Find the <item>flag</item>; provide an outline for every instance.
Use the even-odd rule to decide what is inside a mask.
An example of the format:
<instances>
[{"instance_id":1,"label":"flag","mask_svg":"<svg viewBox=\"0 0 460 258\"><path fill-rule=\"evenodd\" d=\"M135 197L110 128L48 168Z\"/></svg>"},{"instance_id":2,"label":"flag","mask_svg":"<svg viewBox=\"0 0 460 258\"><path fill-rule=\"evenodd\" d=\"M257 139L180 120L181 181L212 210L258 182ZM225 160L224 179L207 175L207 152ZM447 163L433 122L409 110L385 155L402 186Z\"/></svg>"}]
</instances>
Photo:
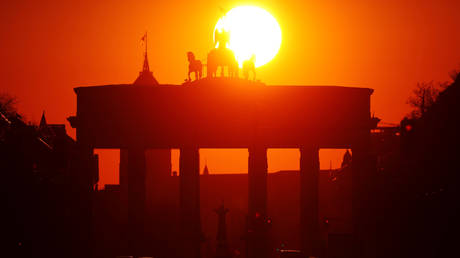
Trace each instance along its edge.
<instances>
[{"instance_id":1,"label":"flag","mask_svg":"<svg viewBox=\"0 0 460 258\"><path fill-rule=\"evenodd\" d=\"M140 39L143 41L145 41L147 36L147 33L145 33L143 37Z\"/></svg>"}]
</instances>

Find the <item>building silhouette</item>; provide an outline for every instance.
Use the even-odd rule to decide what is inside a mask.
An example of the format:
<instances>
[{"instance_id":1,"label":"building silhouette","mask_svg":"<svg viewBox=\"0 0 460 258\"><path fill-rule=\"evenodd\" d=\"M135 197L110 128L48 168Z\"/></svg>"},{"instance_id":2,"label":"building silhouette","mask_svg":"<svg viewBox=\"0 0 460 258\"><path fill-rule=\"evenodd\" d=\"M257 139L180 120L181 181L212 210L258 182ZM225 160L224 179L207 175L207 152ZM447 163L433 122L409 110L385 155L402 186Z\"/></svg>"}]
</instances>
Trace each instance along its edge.
<instances>
[{"instance_id":1,"label":"building silhouette","mask_svg":"<svg viewBox=\"0 0 460 258\"><path fill-rule=\"evenodd\" d=\"M21 116L15 113L6 114L0 109L0 170L2 174L2 210L0 217L2 232L0 239L3 254L12 257L21 257L42 256L46 254L50 257L58 257L71 248L74 238L70 222L75 214L69 212L72 208L72 180L71 182L72 168L76 162L75 158L78 152L76 142L66 133L65 126L60 124L48 124L43 113L39 128L24 121Z\"/></svg>"},{"instance_id":2,"label":"building silhouette","mask_svg":"<svg viewBox=\"0 0 460 258\"><path fill-rule=\"evenodd\" d=\"M242 216L244 223L244 248L238 248L240 253L249 258L269 256L272 249L271 231L272 223L276 218L269 212L268 199L267 148L299 148L301 152L298 201L300 228L298 249L311 256L320 255L324 250L319 211L319 179L319 148L351 148L353 154L352 173L353 181L359 182L366 181L370 184L357 184L351 196L353 201L349 208L353 210L354 247L366 246L366 253L372 253L375 240L367 225L372 222L372 203L374 175L374 161L370 149L370 131L373 125L369 109L371 89L323 86L292 87L288 86L267 86L263 83L226 77L220 78L207 78L187 83L187 86L175 85L142 86L130 85L113 85L75 88L78 100L77 115L73 118L77 133L77 140L83 148L82 157L91 156L94 148L121 148L120 175L120 194L125 232L121 234L126 247L122 252L130 255L183 256L200 257L203 240L207 238L203 234L201 183L199 165L199 148L248 148L248 162L246 214ZM178 177L170 177L170 153L160 158L160 154L154 154L154 174L149 171L146 150L180 148L180 165ZM329 120L322 120L315 110L321 110L329 114ZM176 243L173 249L163 248L169 243ZM176 99L176 105L170 106L169 99ZM165 178L149 181L149 174L153 177ZM155 201L154 205L149 204L148 197ZM82 189L89 186L88 182L81 185ZM151 187L150 183L162 184L156 187ZM174 180L178 181L178 187L173 186ZM175 209L174 215L168 211ZM158 218L150 221L151 216Z\"/></svg>"}]
</instances>

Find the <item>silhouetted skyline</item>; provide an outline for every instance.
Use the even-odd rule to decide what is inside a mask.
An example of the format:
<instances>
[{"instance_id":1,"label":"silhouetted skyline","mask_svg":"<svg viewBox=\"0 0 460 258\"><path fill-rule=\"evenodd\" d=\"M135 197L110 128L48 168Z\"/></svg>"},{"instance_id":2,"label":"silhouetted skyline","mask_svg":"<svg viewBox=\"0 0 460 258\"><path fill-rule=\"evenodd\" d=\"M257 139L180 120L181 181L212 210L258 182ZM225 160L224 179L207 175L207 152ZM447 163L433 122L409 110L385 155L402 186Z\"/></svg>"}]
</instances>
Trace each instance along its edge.
<instances>
[{"instance_id":1,"label":"silhouetted skyline","mask_svg":"<svg viewBox=\"0 0 460 258\"><path fill-rule=\"evenodd\" d=\"M86 1L69 1L58 3L48 0L39 3L34 1L7 2L0 11L5 18L0 35L0 52L4 53L0 74L3 80L2 90L17 97L20 111L28 120L38 124L42 111L46 109L48 120L54 123L63 123L67 115L75 111L76 103L73 96L72 88L82 85L98 85L114 83L133 83L141 69L144 56L144 48L140 39L145 31L149 32L148 50L150 69L160 83L181 84L186 78L188 69L185 54L190 50L203 62L212 45L214 25L222 14L219 7L228 10L238 4L222 4L205 1L178 1L159 3L144 1L135 5L127 3L114 3L99 5ZM257 69L257 78L268 84L361 86L374 88L376 93L371 104L371 110L385 122L395 124L412 110L406 102L417 82L448 81L448 71L458 68L460 60L460 35L454 32L460 25L455 10L460 9L458 1L447 0L422 2L415 5L410 1L389 1L383 7L377 2L361 0L353 4L336 1L328 1L315 4L298 1L289 1L282 4L276 1L253 3L267 9L278 21L283 31L283 43L277 57L266 65ZM280 157L273 161L281 168L289 168L293 162L291 157ZM217 159L222 160L231 153L213 154ZM75 131L66 123L66 128L71 136L75 138ZM214 171L226 171L225 167L215 167ZM244 160L242 156L234 156L239 160Z\"/></svg>"},{"instance_id":2,"label":"silhouetted skyline","mask_svg":"<svg viewBox=\"0 0 460 258\"><path fill-rule=\"evenodd\" d=\"M1 25L0 44L3 61L0 67L4 87L0 93L0 169L3 181L0 247L5 256L16 258L31 257L111 258L115 257L200 258L307 258L448 257L455 253L460 226L458 158L460 154L459 143L460 56L457 12L460 2L451 0L428 2L392 1L384 5L362 0L352 4L337 2L306 3L299 1L254 3L274 21L274 37L258 43L254 47L276 42L277 56L259 68L261 53L240 55L250 43L236 47L231 43L233 28L213 24L224 11L239 5L195 2L139 3L53 3L41 2L6 3L0 12L6 19ZM270 33L270 23L249 12L249 21L262 22L248 31ZM241 24L241 16L232 22Z\"/></svg>"}]
</instances>

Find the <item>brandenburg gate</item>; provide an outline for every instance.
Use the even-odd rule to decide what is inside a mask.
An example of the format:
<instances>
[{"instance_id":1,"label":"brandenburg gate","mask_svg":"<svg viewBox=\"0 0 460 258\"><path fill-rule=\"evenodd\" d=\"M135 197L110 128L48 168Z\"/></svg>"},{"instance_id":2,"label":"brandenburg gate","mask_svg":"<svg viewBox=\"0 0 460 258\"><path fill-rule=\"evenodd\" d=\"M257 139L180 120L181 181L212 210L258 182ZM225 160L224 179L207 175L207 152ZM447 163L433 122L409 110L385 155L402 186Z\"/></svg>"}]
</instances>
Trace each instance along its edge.
<instances>
[{"instance_id":1,"label":"brandenburg gate","mask_svg":"<svg viewBox=\"0 0 460 258\"><path fill-rule=\"evenodd\" d=\"M208 78L181 85L160 85L152 87L125 85L113 85L74 88L77 95L77 113L72 122L77 130L77 141L81 151L81 164L79 173L88 173L79 181L80 200L83 206L90 202L91 176L84 164L90 164L94 148L107 148L128 149L128 216L131 229L135 232L141 232L145 218L145 149L180 149L180 185L181 249L184 253L183 257L200 258L201 227L200 218L199 148L247 148L249 153L248 166L248 227L254 236L248 239L247 258L269 257L268 239L264 231L257 232L258 228L251 224L252 218L259 216L268 216L267 211L267 148L300 148L300 216L302 252L309 256L318 256L319 240L318 193L319 169L319 148L351 148L353 156L353 234L357 246L365 244L366 208L370 199L366 197L369 190L367 183L374 179L373 160L370 154L370 131L371 127L370 100L373 89L332 86L268 86L262 83L239 79L219 78Z\"/></svg>"}]
</instances>

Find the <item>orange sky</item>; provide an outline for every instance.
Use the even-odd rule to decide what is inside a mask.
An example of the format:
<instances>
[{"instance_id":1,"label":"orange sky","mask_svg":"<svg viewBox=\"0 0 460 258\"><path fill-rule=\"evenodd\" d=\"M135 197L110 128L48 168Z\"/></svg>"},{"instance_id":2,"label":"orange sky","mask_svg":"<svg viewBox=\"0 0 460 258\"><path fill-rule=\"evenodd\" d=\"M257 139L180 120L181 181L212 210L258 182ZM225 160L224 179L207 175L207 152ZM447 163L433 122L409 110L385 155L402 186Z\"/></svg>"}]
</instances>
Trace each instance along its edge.
<instances>
[{"instance_id":1,"label":"orange sky","mask_svg":"<svg viewBox=\"0 0 460 258\"><path fill-rule=\"evenodd\" d=\"M70 133L75 134L64 118L75 113L76 105L73 88L77 86L128 83L133 82L141 68L143 52L140 39L146 29L149 33L149 57L152 70L160 83L182 83L186 76L187 66L186 52L192 50L202 61L213 44L211 31L220 15L219 6L226 9L243 4L252 4L267 9L278 21L282 30L282 45L277 57L268 64L258 69L257 76L267 84L339 85L375 88L372 98L372 111L385 122L398 122L409 110L406 100L415 84L421 81L445 81L449 79L448 72L460 66L460 20L457 13L460 8L460 0L416 1L364 1L192 1L18 1L3 2L0 11L0 71L3 82L0 91L10 93L19 99L19 110L29 120L38 123L42 110L46 110L48 121L52 123L65 123ZM287 169L296 166L295 151L288 155L271 155L272 168ZM215 161L215 171L228 171L229 163ZM242 169L247 165L240 156L238 163ZM218 158L227 156L221 153L213 155ZM208 156L208 163L214 165Z\"/></svg>"}]
</instances>

